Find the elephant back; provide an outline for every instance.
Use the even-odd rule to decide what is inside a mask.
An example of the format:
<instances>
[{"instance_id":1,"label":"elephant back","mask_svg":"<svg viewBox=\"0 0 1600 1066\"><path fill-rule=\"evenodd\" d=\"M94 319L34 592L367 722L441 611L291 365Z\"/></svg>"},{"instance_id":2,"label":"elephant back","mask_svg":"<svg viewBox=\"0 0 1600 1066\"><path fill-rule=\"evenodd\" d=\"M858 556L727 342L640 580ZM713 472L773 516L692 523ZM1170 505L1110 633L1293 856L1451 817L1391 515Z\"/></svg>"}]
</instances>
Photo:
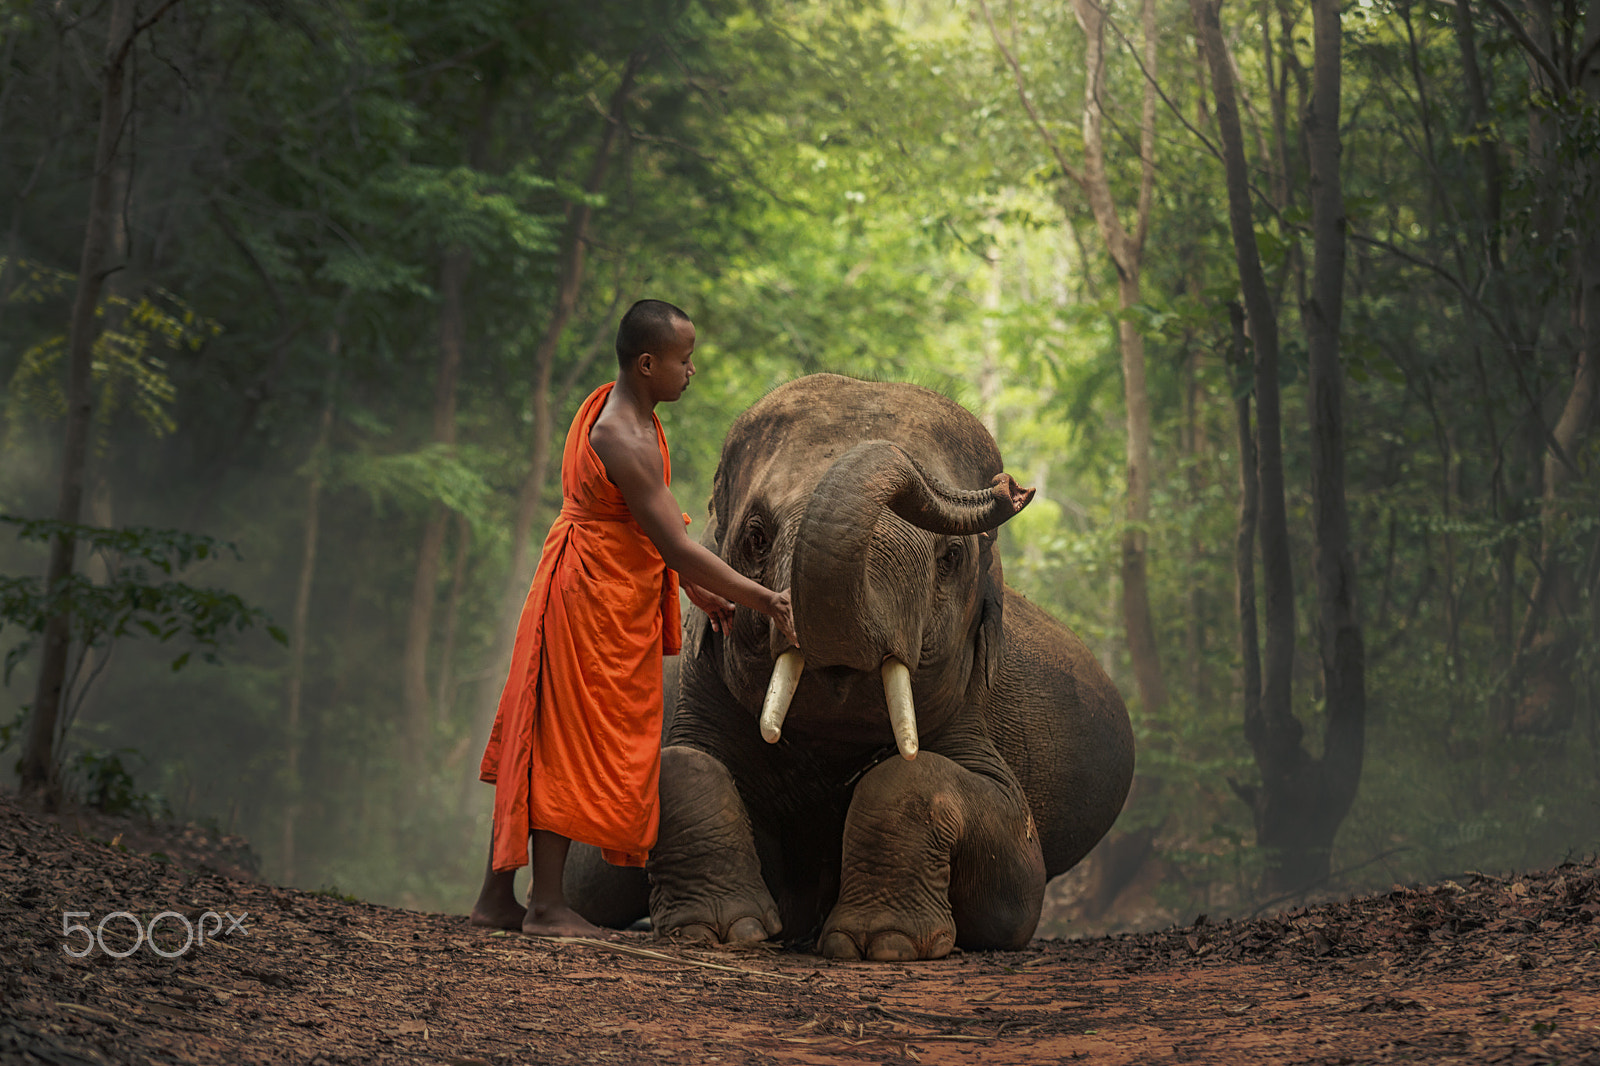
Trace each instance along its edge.
<instances>
[{"instance_id":1,"label":"elephant back","mask_svg":"<svg viewBox=\"0 0 1600 1066\"><path fill-rule=\"evenodd\" d=\"M1024 789L1039 833L1048 877L1072 868L1105 835L1119 815L1131 783L1134 761L1134 740L1125 705L1114 683L1082 640L1067 627L1008 587L1004 610L1005 652L984 709L988 734Z\"/></svg>"}]
</instances>

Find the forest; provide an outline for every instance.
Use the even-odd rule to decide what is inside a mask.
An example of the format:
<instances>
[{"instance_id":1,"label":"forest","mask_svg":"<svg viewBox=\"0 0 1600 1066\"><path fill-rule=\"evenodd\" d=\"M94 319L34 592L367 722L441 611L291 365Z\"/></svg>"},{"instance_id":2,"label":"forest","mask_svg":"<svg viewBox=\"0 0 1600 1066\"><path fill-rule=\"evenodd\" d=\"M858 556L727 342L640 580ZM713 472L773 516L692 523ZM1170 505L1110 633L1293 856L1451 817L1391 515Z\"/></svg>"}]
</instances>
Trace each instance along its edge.
<instances>
[{"instance_id":1,"label":"forest","mask_svg":"<svg viewBox=\"0 0 1600 1066\"><path fill-rule=\"evenodd\" d=\"M1122 927L1446 876L1547 866L1600 848L1600 445L1593 430L1600 356L1600 18L1581 0L643 0L628 4L545 0L0 0L0 779L47 804L66 799L245 836L272 881L455 914L469 907L488 839L491 791L476 779L523 598L559 496L560 441L580 400L616 372L611 343L620 311L646 295L683 306L698 327L696 387L660 413L672 446L675 495L700 531L723 436L736 415L779 384L815 371L925 384L978 414L1035 500L1000 536L1008 583L1081 634L1111 673L1131 709L1139 746L1136 784L1114 832L1048 901L1042 935Z\"/></svg>"}]
</instances>

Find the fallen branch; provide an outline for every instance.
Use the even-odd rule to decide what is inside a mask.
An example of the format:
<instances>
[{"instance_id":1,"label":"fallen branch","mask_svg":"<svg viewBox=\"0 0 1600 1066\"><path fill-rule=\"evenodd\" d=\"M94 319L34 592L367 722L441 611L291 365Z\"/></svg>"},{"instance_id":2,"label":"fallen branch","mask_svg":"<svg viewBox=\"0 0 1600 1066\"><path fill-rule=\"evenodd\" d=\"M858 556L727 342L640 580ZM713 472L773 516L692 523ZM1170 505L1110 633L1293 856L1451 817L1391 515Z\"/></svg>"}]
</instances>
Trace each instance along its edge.
<instances>
[{"instance_id":1,"label":"fallen branch","mask_svg":"<svg viewBox=\"0 0 1600 1066\"><path fill-rule=\"evenodd\" d=\"M789 975L730 966L675 956L652 950L600 939L580 937L541 936L529 938L554 943L592 946L622 954L671 963L675 963L721 971L795 982L801 982L806 979Z\"/></svg>"}]
</instances>

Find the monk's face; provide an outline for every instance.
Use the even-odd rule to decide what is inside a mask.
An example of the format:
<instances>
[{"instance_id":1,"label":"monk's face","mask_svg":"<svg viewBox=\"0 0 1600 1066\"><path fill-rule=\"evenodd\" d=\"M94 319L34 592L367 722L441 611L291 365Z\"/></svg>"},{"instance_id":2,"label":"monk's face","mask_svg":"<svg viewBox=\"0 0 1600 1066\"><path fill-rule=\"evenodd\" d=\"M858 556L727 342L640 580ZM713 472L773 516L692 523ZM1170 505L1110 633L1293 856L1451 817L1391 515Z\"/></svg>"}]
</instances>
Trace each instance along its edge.
<instances>
[{"instance_id":1,"label":"monk's face","mask_svg":"<svg viewBox=\"0 0 1600 1066\"><path fill-rule=\"evenodd\" d=\"M664 346L652 362L652 384L658 401L672 402L680 398L696 371L692 359L696 341L695 326L689 320L675 320L676 336L672 342Z\"/></svg>"}]
</instances>

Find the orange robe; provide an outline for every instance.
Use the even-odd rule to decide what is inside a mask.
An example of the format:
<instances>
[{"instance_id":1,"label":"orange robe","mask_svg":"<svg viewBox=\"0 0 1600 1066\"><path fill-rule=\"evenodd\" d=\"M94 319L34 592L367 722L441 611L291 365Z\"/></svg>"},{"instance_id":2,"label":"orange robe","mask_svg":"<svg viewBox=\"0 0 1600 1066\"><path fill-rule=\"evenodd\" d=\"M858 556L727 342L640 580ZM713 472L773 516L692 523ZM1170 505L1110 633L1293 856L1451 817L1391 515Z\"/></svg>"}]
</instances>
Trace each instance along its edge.
<instances>
[{"instance_id":1,"label":"orange robe","mask_svg":"<svg viewBox=\"0 0 1600 1066\"><path fill-rule=\"evenodd\" d=\"M500 872L527 864L530 829L542 829L601 848L608 863L642 867L658 835L660 747L663 707L662 655L679 653L681 641L677 577L633 517L588 438L613 386L607 383L588 396L569 429L562 461L563 509L549 532L520 620L509 675L480 769L480 779L495 784L492 866ZM667 485L672 477L666 440L658 418L655 425Z\"/></svg>"}]
</instances>

